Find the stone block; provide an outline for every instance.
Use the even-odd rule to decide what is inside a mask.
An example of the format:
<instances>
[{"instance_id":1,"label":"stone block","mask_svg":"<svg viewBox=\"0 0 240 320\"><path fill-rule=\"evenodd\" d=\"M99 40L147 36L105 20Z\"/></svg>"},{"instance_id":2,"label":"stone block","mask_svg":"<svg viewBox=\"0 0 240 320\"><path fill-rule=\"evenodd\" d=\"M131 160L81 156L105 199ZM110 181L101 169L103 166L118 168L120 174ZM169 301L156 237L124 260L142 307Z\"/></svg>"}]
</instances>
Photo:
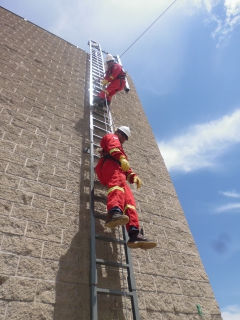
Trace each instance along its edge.
<instances>
[{"instance_id":1,"label":"stone block","mask_svg":"<svg viewBox=\"0 0 240 320\"><path fill-rule=\"evenodd\" d=\"M63 213L64 207L64 202L55 200L51 198L45 197L40 195L36 195L34 196L33 205L34 207L41 208L50 211L56 212Z\"/></svg>"},{"instance_id":2,"label":"stone block","mask_svg":"<svg viewBox=\"0 0 240 320\"><path fill-rule=\"evenodd\" d=\"M6 141L2 140L0 140L0 149L8 152L13 152L14 149L16 144L15 142Z\"/></svg>"},{"instance_id":3,"label":"stone block","mask_svg":"<svg viewBox=\"0 0 240 320\"><path fill-rule=\"evenodd\" d=\"M136 281L137 290L142 291L156 291L156 288L155 277L151 275L145 274L138 274L134 276Z\"/></svg>"},{"instance_id":4,"label":"stone block","mask_svg":"<svg viewBox=\"0 0 240 320\"><path fill-rule=\"evenodd\" d=\"M35 159L39 161L41 161L43 156L43 151L40 149L26 147L26 146L18 144L15 149L15 153L18 154L23 155L29 158Z\"/></svg>"},{"instance_id":5,"label":"stone block","mask_svg":"<svg viewBox=\"0 0 240 320\"><path fill-rule=\"evenodd\" d=\"M11 201L26 205L31 205L33 196L32 194L14 189L5 187L6 186L0 186L1 192L3 195L4 193L4 197L7 201Z\"/></svg>"},{"instance_id":6,"label":"stone block","mask_svg":"<svg viewBox=\"0 0 240 320\"><path fill-rule=\"evenodd\" d=\"M76 262L82 259L83 260L87 260L89 259L89 255L86 248L82 248L76 247L71 246L71 247L51 242L46 242L44 243L43 254L43 259L50 259L58 261Z\"/></svg>"},{"instance_id":7,"label":"stone block","mask_svg":"<svg viewBox=\"0 0 240 320\"><path fill-rule=\"evenodd\" d=\"M51 197L55 199L60 200L66 202L71 202L75 204L79 203L79 197L80 199L79 193L76 193L70 192L66 190L60 188L52 187Z\"/></svg>"},{"instance_id":8,"label":"stone block","mask_svg":"<svg viewBox=\"0 0 240 320\"><path fill-rule=\"evenodd\" d=\"M1 274L4 275L15 275L16 269L17 269L18 261L18 257L14 255L8 253L4 253L0 252L0 266Z\"/></svg>"},{"instance_id":9,"label":"stone block","mask_svg":"<svg viewBox=\"0 0 240 320\"><path fill-rule=\"evenodd\" d=\"M0 211L2 216L9 216L11 211L12 205L12 203L11 202L0 199ZM0 218L1 220L1 215Z\"/></svg>"},{"instance_id":10,"label":"stone block","mask_svg":"<svg viewBox=\"0 0 240 320\"><path fill-rule=\"evenodd\" d=\"M36 295L36 302L39 303L54 304L56 301L56 286L57 286L55 281L47 281L39 280L37 284Z\"/></svg>"},{"instance_id":11,"label":"stone block","mask_svg":"<svg viewBox=\"0 0 240 320\"><path fill-rule=\"evenodd\" d=\"M52 164L48 164L46 165L34 159L29 159L28 157L26 164L26 168L34 170L36 170L38 173L39 175L39 172L47 174L52 175L54 171L54 165Z\"/></svg>"},{"instance_id":12,"label":"stone block","mask_svg":"<svg viewBox=\"0 0 240 320\"><path fill-rule=\"evenodd\" d=\"M171 253L173 261L176 265L182 265L192 267L197 267L202 268L202 264L200 259L199 256L179 253L177 252L173 252Z\"/></svg>"},{"instance_id":13,"label":"stone block","mask_svg":"<svg viewBox=\"0 0 240 320\"><path fill-rule=\"evenodd\" d=\"M38 181L44 184L49 184L47 185L59 187L65 189L66 187L66 182L67 184L66 178L63 178L58 176L54 176L51 174L43 172L40 169L40 175L39 173Z\"/></svg>"},{"instance_id":14,"label":"stone block","mask_svg":"<svg viewBox=\"0 0 240 320\"><path fill-rule=\"evenodd\" d=\"M155 277L156 286L158 291L161 292L173 294L180 294L182 293L179 282L177 279L164 277L160 276L156 276L158 277Z\"/></svg>"},{"instance_id":15,"label":"stone block","mask_svg":"<svg viewBox=\"0 0 240 320\"><path fill-rule=\"evenodd\" d=\"M8 164L8 161L4 161L4 160L0 162L0 172L5 172L6 169ZM1 147L1 139L0 141L0 149ZM2 152L1 153L2 155Z\"/></svg>"},{"instance_id":16,"label":"stone block","mask_svg":"<svg viewBox=\"0 0 240 320\"><path fill-rule=\"evenodd\" d=\"M54 318L54 308L51 304L34 303L20 302L14 301L9 303L6 316L6 320L17 320L21 319L28 320L38 319L51 320Z\"/></svg>"},{"instance_id":17,"label":"stone block","mask_svg":"<svg viewBox=\"0 0 240 320\"><path fill-rule=\"evenodd\" d=\"M79 217L80 209L80 205L74 204L67 202L66 204L65 202L64 214L71 216Z\"/></svg>"},{"instance_id":18,"label":"stone block","mask_svg":"<svg viewBox=\"0 0 240 320\"><path fill-rule=\"evenodd\" d=\"M49 225L56 226L56 227L66 229L70 228L77 231L78 229L79 221L78 217L73 217L68 215L55 213L50 212L48 216L47 224Z\"/></svg>"},{"instance_id":19,"label":"stone block","mask_svg":"<svg viewBox=\"0 0 240 320\"><path fill-rule=\"evenodd\" d=\"M145 292L144 296L146 308L147 311L169 312L173 311L173 304L171 298L171 297L169 294L156 292L149 292L146 294Z\"/></svg>"},{"instance_id":20,"label":"stone block","mask_svg":"<svg viewBox=\"0 0 240 320\"><path fill-rule=\"evenodd\" d=\"M20 178L15 176L13 176L9 174L1 174L0 172L0 184L8 188L13 188L17 189L20 181Z\"/></svg>"},{"instance_id":21,"label":"stone block","mask_svg":"<svg viewBox=\"0 0 240 320\"><path fill-rule=\"evenodd\" d=\"M21 257L17 273L17 276L21 277L25 277L46 280L55 280L56 276L58 272L58 263L57 261L49 260L45 260L34 258L25 257Z\"/></svg>"},{"instance_id":22,"label":"stone block","mask_svg":"<svg viewBox=\"0 0 240 320\"><path fill-rule=\"evenodd\" d=\"M44 184L37 182L24 179L22 179L20 184L19 189L25 191L42 195L49 197L50 197L50 195L51 187L45 184Z\"/></svg>"},{"instance_id":23,"label":"stone block","mask_svg":"<svg viewBox=\"0 0 240 320\"><path fill-rule=\"evenodd\" d=\"M40 258L41 256L42 246L42 242L37 240L24 237L6 234L4 234L4 235L1 248L3 252L5 251L14 254L18 255L36 257Z\"/></svg>"},{"instance_id":24,"label":"stone block","mask_svg":"<svg viewBox=\"0 0 240 320\"><path fill-rule=\"evenodd\" d=\"M36 168L24 167L21 166L16 164L10 163L9 164L7 169L7 173L9 174L18 176L24 178L34 180L38 179L37 178L38 172Z\"/></svg>"},{"instance_id":25,"label":"stone block","mask_svg":"<svg viewBox=\"0 0 240 320\"><path fill-rule=\"evenodd\" d=\"M50 226L46 225L37 223L29 222L27 227L27 231L26 233L27 237L33 238L41 240L57 242L61 243L62 231L62 230L53 226Z\"/></svg>"},{"instance_id":26,"label":"stone block","mask_svg":"<svg viewBox=\"0 0 240 320\"><path fill-rule=\"evenodd\" d=\"M1 320L5 320L5 314L8 302L4 301L0 301L0 318Z\"/></svg>"},{"instance_id":27,"label":"stone block","mask_svg":"<svg viewBox=\"0 0 240 320\"><path fill-rule=\"evenodd\" d=\"M19 220L17 219L4 216L0 215L0 230L1 232L6 233L18 235L23 235L25 231L26 227L26 221Z\"/></svg>"},{"instance_id":28,"label":"stone block","mask_svg":"<svg viewBox=\"0 0 240 320\"><path fill-rule=\"evenodd\" d=\"M36 127L36 126L26 122L26 117L24 116L20 116L22 115L18 114L18 118L22 117L22 119L21 120L14 118L11 123L11 125L18 127L22 129L24 129L31 132L35 132L37 128Z\"/></svg>"},{"instance_id":29,"label":"stone block","mask_svg":"<svg viewBox=\"0 0 240 320\"><path fill-rule=\"evenodd\" d=\"M86 319L90 319L90 309L89 302L84 299L83 299L82 303L78 305L68 305L61 303L57 303L55 304L54 313L54 317L59 320L64 320L69 319L73 320ZM81 296L84 297L82 298L87 297L89 298L86 294L87 291L84 292L86 293ZM103 319L98 319L101 320Z\"/></svg>"},{"instance_id":30,"label":"stone block","mask_svg":"<svg viewBox=\"0 0 240 320\"><path fill-rule=\"evenodd\" d=\"M15 203L12 210L11 215L11 216L16 218L18 219L22 219L39 222L45 224L46 222L47 216L47 212L46 210L32 207L33 206L22 205Z\"/></svg>"},{"instance_id":31,"label":"stone block","mask_svg":"<svg viewBox=\"0 0 240 320\"><path fill-rule=\"evenodd\" d=\"M83 284L87 285L89 282L89 270L90 264L89 266L89 261L83 261L82 259L77 262L70 262L62 261L62 259L59 263L58 277L58 281L63 282L75 283L79 284Z\"/></svg>"},{"instance_id":32,"label":"stone block","mask_svg":"<svg viewBox=\"0 0 240 320\"><path fill-rule=\"evenodd\" d=\"M19 278L15 277L4 276L0 275L0 299L17 301L34 301L37 281L36 280L24 279Z\"/></svg>"}]
</instances>

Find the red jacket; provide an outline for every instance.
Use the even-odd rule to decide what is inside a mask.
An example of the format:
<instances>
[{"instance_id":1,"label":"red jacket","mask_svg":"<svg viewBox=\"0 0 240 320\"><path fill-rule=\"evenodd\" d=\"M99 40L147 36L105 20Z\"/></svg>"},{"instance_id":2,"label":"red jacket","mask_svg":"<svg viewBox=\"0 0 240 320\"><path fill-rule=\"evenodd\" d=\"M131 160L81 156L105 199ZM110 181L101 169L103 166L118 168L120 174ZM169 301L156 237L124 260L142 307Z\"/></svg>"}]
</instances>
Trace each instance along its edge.
<instances>
[{"instance_id":1,"label":"red jacket","mask_svg":"<svg viewBox=\"0 0 240 320\"><path fill-rule=\"evenodd\" d=\"M107 75L103 78L106 80L108 80L108 82L112 82L115 79L125 79L125 75L126 75L124 71L123 70L121 65L117 63L114 63L111 67L107 69L106 74Z\"/></svg>"},{"instance_id":2,"label":"red jacket","mask_svg":"<svg viewBox=\"0 0 240 320\"><path fill-rule=\"evenodd\" d=\"M120 156L124 156L127 160L128 159L122 147L122 145L117 135L110 133L104 136L101 141L100 144L103 150L102 153L103 158L100 159L97 165L97 170L102 166L104 161L105 161L104 156L104 154L107 159L110 155L113 159L118 160L120 159ZM126 172L122 171L126 176L129 182L133 184L133 180L136 175L135 172L134 174L131 168Z\"/></svg>"},{"instance_id":3,"label":"red jacket","mask_svg":"<svg viewBox=\"0 0 240 320\"><path fill-rule=\"evenodd\" d=\"M114 159L119 160L121 155L128 159L122 147L122 145L117 135L110 133L108 134L106 134L102 139L100 143L100 147L101 146L103 150L103 154L106 153L111 155Z\"/></svg>"}]
</instances>

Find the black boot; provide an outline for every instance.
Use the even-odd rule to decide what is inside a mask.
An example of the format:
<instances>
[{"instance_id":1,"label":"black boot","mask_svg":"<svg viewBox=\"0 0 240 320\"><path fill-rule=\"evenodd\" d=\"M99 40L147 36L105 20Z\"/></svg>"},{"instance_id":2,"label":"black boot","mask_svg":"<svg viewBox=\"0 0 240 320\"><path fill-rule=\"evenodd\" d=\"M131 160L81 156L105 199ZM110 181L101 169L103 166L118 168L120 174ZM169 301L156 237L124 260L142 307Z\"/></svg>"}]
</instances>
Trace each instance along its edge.
<instances>
[{"instance_id":1,"label":"black boot","mask_svg":"<svg viewBox=\"0 0 240 320\"><path fill-rule=\"evenodd\" d=\"M107 100L107 103L106 103L108 107L110 107L111 101Z\"/></svg>"},{"instance_id":2,"label":"black boot","mask_svg":"<svg viewBox=\"0 0 240 320\"><path fill-rule=\"evenodd\" d=\"M104 100L101 98L97 96L97 98L96 96L93 100L93 106L100 107L102 108L104 105Z\"/></svg>"},{"instance_id":3,"label":"black boot","mask_svg":"<svg viewBox=\"0 0 240 320\"><path fill-rule=\"evenodd\" d=\"M129 238L129 242L128 240L127 246L132 249L140 248L143 249L149 249L153 248L157 245L156 241L150 240L146 238L143 234L143 230L141 228L141 231L137 230L134 230L130 231Z\"/></svg>"},{"instance_id":4,"label":"black boot","mask_svg":"<svg viewBox=\"0 0 240 320\"><path fill-rule=\"evenodd\" d=\"M105 227L112 228L114 228L119 225L126 225L129 221L129 220L128 216L127 216L121 212L117 210L113 210L109 212L108 211L107 218L105 223Z\"/></svg>"}]
</instances>

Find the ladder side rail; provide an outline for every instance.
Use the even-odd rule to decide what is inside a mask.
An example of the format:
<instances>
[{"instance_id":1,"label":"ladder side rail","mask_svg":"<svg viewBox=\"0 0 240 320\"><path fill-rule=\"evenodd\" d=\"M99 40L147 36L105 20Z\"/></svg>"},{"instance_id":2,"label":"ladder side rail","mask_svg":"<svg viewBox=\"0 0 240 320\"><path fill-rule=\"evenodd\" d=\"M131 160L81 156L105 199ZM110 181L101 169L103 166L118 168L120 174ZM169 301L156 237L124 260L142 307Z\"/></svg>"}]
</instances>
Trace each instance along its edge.
<instances>
[{"instance_id":1,"label":"ladder side rail","mask_svg":"<svg viewBox=\"0 0 240 320\"><path fill-rule=\"evenodd\" d=\"M130 250L127 245L128 235L127 231L125 227L122 227L123 237L125 243L124 247L126 259L126 264L128 264L129 268L127 269L128 275L128 283L129 289L132 293L131 300L132 307L133 317L134 320L139 320L140 318L139 310L138 305L138 301L136 289L136 285L134 273L133 268L132 258Z\"/></svg>"},{"instance_id":2,"label":"ladder side rail","mask_svg":"<svg viewBox=\"0 0 240 320\"><path fill-rule=\"evenodd\" d=\"M91 316L91 320L98 320L97 299L97 278L96 255L95 232L94 204L94 164L93 139L93 129L94 131L93 122L93 117L91 107L93 100L93 88L92 81L93 83L92 72L92 41L89 42L90 48L90 83L89 92L90 114L90 204L91 226L91 257L90 280L90 286L91 304L90 308Z\"/></svg>"}]
</instances>

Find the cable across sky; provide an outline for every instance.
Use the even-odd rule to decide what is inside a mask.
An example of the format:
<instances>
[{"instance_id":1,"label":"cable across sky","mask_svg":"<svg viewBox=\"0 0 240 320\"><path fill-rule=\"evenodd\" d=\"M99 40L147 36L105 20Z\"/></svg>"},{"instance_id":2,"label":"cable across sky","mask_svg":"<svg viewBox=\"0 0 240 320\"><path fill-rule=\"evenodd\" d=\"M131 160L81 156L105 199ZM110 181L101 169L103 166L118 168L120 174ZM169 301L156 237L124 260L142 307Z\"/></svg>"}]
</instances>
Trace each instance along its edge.
<instances>
[{"instance_id":1,"label":"cable across sky","mask_svg":"<svg viewBox=\"0 0 240 320\"><path fill-rule=\"evenodd\" d=\"M133 44L129 46L120 56L121 57L137 42L151 27L154 24L163 16L163 14L167 12L170 8L177 0L175 0L159 15L158 17L143 33L132 43Z\"/></svg>"}]
</instances>

